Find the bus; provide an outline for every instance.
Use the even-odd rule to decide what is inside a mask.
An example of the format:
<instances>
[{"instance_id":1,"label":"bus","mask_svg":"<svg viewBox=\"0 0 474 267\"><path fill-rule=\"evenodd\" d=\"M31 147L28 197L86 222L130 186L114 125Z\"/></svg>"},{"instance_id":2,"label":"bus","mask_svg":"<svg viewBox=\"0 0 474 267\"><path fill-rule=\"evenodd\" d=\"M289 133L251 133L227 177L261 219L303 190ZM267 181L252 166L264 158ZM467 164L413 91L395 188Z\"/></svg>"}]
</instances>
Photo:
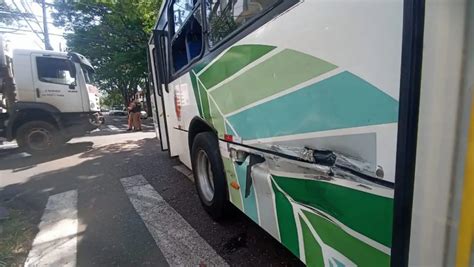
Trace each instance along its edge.
<instances>
[{"instance_id":1,"label":"bus","mask_svg":"<svg viewBox=\"0 0 474 267\"><path fill-rule=\"evenodd\" d=\"M153 117L161 148L193 171L196 188L204 209L216 220L222 218L232 204L277 240L308 266L473 266L474 190L474 113L472 104L474 80L474 2L466 0L225 0L164 0L148 47Z\"/></svg>"}]
</instances>

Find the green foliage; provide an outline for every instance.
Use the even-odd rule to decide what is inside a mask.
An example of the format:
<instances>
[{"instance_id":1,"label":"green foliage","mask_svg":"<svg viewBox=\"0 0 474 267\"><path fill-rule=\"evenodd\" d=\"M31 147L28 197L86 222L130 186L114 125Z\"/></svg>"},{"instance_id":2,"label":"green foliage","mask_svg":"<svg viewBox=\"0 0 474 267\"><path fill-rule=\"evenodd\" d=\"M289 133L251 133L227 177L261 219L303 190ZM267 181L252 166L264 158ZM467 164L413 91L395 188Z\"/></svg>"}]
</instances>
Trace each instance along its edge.
<instances>
[{"instance_id":1,"label":"green foliage","mask_svg":"<svg viewBox=\"0 0 474 267\"><path fill-rule=\"evenodd\" d=\"M148 70L146 52L148 40L151 34L161 2L161 0L143 0L109 1L86 0L76 1L55 0L53 17L55 25L64 27L74 33L66 35L68 46L70 50L78 52L88 57L96 69L96 75L99 88L107 93L120 92L125 99L136 92L139 86L144 88Z\"/></svg>"},{"instance_id":2,"label":"green foliage","mask_svg":"<svg viewBox=\"0 0 474 267\"><path fill-rule=\"evenodd\" d=\"M217 15L217 9L213 9L209 19L211 31L210 36L209 36L211 44L216 44L220 41L227 37L230 33L237 29L239 26L235 21L234 17L232 12L231 5L227 5L227 6L222 12L222 14ZM215 7L219 7L216 4Z\"/></svg>"},{"instance_id":3,"label":"green foliage","mask_svg":"<svg viewBox=\"0 0 474 267\"><path fill-rule=\"evenodd\" d=\"M7 25L18 24L19 23L15 23L17 19L20 19L22 15L28 15L23 13L22 13L16 9L9 5L3 0L0 0L0 25L4 25L3 26Z\"/></svg>"},{"instance_id":4,"label":"green foliage","mask_svg":"<svg viewBox=\"0 0 474 267\"><path fill-rule=\"evenodd\" d=\"M101 106L107 107L110 108L123 105L123 100L122 96L120 92L116 90L113 90L106 93L101 97Z\"/></svg>"}]
</instances>

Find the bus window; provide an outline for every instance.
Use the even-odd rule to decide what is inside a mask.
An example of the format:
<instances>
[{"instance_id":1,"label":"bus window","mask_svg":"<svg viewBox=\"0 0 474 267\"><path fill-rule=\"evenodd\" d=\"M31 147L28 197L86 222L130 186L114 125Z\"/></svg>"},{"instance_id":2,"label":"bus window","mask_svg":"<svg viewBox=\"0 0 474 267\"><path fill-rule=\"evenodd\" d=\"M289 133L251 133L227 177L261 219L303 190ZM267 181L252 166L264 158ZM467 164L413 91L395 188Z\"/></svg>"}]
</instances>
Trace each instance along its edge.
<instances>
[{"instance_id":1,"label":"bus window","mask_svg":"<svg viewBox=\"0 0 474 267\"><path fill-rule=\"evenodd\" d=\"M194 5L196 1L197 0L176 0L173 5L174 27L174 32L178 32L194 9Z\"/></svg>"},{"instance_id":2,"label":"bus window","mask_svg":"<svg viewBox=\"0 0 474 267\"><path fill-rule=\"evenodd\" d=\"M174 18L174 23L172 27L175 33L172 39L171 51L172 57L173 71L176 72L182 69L190 64L200 56L203 48L202 27L202 15L200 11L200 5L196 5L197 0L176 0L173 5Z\"/></svg>"},{"instance_id":3,"label":"bus window","mask_svg":"<svg viewBox=\"0 0 474 267\"><path fill-rule=\"evenodd\" d=\"M239 28L266 12L281 0L237 0L233 1L223 0L206 0L207 20L209 27L209 43L211 47L214 46L222 40L229 36Z\"/></svg>"}]
</instances>

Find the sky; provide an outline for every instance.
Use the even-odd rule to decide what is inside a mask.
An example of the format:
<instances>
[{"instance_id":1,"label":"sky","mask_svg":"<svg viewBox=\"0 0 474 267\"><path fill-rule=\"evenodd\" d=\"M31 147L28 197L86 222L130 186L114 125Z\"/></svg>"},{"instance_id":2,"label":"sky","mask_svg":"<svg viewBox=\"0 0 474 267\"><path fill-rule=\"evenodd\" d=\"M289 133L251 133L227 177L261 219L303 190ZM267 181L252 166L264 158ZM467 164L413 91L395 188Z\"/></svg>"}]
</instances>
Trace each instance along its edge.
<instances>
[{"instance_id":1,"label":"sky","mask_svg":"<svg viewBox=\"0 0 474 267\"><path fill-rule=\"evenodd\" d=\"M23 26L14 34L4 34L9 49L44 49L44 45L40 39L32 32L24 20L20 20ZM30 21L31 26L37 31L42 31L41 26L42 28L42 10L40 5L33 0L6 0L6 3L15 8L14 2L23 12L26 12L25 7L26 9L31 8L32 13L36 15L37 19L39 20L40 26L35 21ZM52 46L55 51L60 51L60 47L63 51L66 47L66 42L62 35L64 34L64 30L53 25L51 15L52 9L48 7L48 27L50 34L50 41ZM14 26L6 26L8 27L17 28ZM2 31L6 29L0 28ZM44 37L41 33L40 37Z\"/></svg>"}]
</instances>

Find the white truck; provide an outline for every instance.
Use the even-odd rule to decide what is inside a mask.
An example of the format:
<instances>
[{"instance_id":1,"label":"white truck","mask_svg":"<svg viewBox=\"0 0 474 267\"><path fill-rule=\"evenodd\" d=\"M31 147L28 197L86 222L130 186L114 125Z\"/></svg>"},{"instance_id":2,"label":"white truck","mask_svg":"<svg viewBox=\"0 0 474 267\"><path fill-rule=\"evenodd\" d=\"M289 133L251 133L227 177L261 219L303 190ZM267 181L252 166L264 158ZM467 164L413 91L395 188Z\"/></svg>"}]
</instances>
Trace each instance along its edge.
<instances>
[{"instance_id":1,"label":"white truck","mask_svg":"<svg viewBox=\"0 0 474 267\"><path fill-rule=\"evenodd\" d=\"M9 141L16 140L20 148L32 154L48 153L73 138L81 136L97 128L101 122L99 99L96 88L92 83L92 77L94 69L88 60L80 54L35 50L13 50L10 55L4 48L1 36L0 37L0 137Z\"/></svg>"}]
</instances>

